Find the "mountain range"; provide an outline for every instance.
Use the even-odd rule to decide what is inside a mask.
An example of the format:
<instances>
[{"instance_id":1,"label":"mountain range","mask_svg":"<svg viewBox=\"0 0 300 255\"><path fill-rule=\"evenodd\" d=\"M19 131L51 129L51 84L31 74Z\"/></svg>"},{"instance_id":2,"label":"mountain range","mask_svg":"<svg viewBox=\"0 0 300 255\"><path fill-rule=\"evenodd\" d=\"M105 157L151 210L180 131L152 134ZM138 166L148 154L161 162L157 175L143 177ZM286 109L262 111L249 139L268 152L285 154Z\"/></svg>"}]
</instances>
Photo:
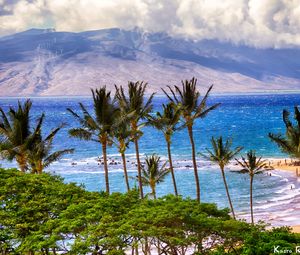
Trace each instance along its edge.
<instances>
[{"instance_id":1,"label":"mountain range","mask_svg":"<svg viewBox=\"0 0 300 255\"><path fill-rule=\"evenodd\" d=\"M210 84L214 84L214 93L223 93L265 92L287 90L300 90L300 48L275 49L271 48L260 49L242 45L235 45L229 42L222 42L215 40L204 40L198 41L177 37L173 37L165 33L151 33L145 32L138 28L127 30L114 28L76 33L70 32L57 32L53 29L33 29L0 38L0 96L63 96L90 95L90 89L106 85L111 88L115 85L126 85L128 81L143 80L149 82L148 91L161 93L160 88L167 85L180 84L181 80L197 77L200 91L204 91Z\"/></svg>"}]
</instances>

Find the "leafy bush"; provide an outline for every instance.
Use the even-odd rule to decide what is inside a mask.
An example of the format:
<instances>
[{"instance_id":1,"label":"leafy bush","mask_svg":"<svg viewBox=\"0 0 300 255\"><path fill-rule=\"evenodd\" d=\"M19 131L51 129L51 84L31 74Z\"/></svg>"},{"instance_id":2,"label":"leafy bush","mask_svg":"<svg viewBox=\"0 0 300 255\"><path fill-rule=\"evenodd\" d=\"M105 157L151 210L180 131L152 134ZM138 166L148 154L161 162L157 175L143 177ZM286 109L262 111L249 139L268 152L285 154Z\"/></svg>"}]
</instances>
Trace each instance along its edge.
<instances>
[{"instance_id":1,"label":"leafy bush","mask_svg":"<svg viewBox=\"0 0 300 255\"><path fill-rule=\"evenodd\" d=\"M244 222L233 220L228 214L228 209L219 210L214 204L197 203L197 201L169 195L156 200L144 199L139 199L138 191L134 190L126 194L114 193L109 196L104 193L86 191L83 187L72 184L65 184L62 178L48 174L35 175L25 174L13 169L5 170L0 168L0 253L5 254L109 254L113 255L122 254L132 249L139 248L139 254L144 253L151 248L159 251L163 254L191 254L191 250L196 254L272 254L274 245L294 250L299 241L299 235L293 234L286 228L280 228L267 231L263 225L253 226Z\"/></svg>"}]
</instances>

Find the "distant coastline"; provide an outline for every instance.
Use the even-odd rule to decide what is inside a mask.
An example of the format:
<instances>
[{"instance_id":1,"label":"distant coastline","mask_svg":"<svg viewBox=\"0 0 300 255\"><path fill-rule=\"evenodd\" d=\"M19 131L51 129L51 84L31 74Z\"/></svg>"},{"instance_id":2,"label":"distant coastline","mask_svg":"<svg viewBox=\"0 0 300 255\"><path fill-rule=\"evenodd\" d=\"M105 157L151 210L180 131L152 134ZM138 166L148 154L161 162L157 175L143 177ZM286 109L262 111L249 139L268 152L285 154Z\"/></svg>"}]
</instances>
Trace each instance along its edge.
<instances>
[{"instance_id":1,"label":"distant coastline","mask_svg":"<svg viewBox=\"0 0 300 255\"><path fill-rule=\"evenodd\" d=\"M263 95L300 95L300 90L264 90L266 91L248 92L213 92L212 91L211 96L215 97L224 96L236 96ZM39 96L35 95L21 96L0 96L0 100L3 99L21 99L25 98L40 99L63 99L67 98L74 99L79 98L77 99L84 98L93 98L89 95L63 95L57 94L59 95ZM156 97L157 97L161 98L166 97L163 93L159 91L160 92L154 92ZM151 94L149 93L145 96L150 96Z\"/></svg>"}]
</instances>

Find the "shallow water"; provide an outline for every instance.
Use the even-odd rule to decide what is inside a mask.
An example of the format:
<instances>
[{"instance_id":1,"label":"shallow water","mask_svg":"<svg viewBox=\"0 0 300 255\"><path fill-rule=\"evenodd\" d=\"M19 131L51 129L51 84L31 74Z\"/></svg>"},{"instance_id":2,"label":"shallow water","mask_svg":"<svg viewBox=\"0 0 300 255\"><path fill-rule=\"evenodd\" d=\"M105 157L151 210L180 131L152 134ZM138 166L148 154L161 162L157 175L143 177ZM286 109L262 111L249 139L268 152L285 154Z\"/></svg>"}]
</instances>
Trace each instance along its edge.
<instances>
[{"instance_id":1,"label":"shallow water","mask_svg":"<svg viewBox=\"0 0 300 255\"><path fill-rule=\"evenodd\" d=\"M254 149L262 156L268 158L287 157L279 151L275 144L271 143L267 136L269 132L284 132L284 126L282 120L282 109L293 111L293 107L299 103L300 95L291 94L277 95L242 95L212 96L209 103L221 103L220 107L209 114L207 118L198 120L195 125L194 132L197 152L201 151L210 146L210 137L215 136L232 137L234 146L244 146L243 153L250 149ZM32 118L35 122L38 115L44 112L46 113L45 132L49 132L53 128L63 122L68 124L56 138L54 149L75 148L75 153L67 156L59 162L52 165L48 170L59 174L65 178L66 182L72 182L83 183L88 190L104 190L104 180L103 165L98 165L97 157L101 155L101 146L97 143L81 141L68 136L68 128L77 126L77 122L66 110L67 106L79 112L78 102L82 102L88 109L92 111L92 103L91 98L33 98ZM255 211L259 218L281 225L299 223L300 211L299 207L300 201L299 182L293 173L285 172L272 172L272 176L265 174L257 176L255 180L254 200ZM191 168L189 140L185 129L174 134L172 145L175 169L179 192L184 196L195 197L194 176ZM202 200L206 202L215 202L221 207L228 207L224 187L218 167L200 158L198 160ZM236 168L232 163L227 169L227 178L234 205L241 217L249 218L249 181L246 175L242 175L229 171ZM140 141L140 149L143 158L146 154L158 153L165 161L166 157L166 146L162 134L150 127L145 127L143 136ZM125 187L121 161L115 148L109 148L109 157L119 164L110 166L110 183L112 191L125 191ZM129 173L133 177L130 181L132 186L136 184L134 178L136 174L134 147L131 145L127 153ZM161 196L173 191L170 175L165 182L157 186L157 193ZM0 106L7 110L9 105L16 105L18 99L12 98L0 98ZM167 101L165 97L156 97L154 103L154 111L159 110L160 104ZM15 164L2 161L2 166L12 166Z\"/></svg>"}]
</instances>

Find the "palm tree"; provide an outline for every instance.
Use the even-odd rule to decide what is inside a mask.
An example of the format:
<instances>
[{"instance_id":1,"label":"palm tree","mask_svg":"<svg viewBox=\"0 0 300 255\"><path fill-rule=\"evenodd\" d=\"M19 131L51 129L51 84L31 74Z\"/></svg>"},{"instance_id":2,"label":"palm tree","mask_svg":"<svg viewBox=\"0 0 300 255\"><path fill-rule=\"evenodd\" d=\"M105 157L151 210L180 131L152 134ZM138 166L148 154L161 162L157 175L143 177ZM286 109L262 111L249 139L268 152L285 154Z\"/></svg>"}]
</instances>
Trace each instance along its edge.
<instances>
[{"instance_id":1,"label":"palm tree","mask_svg":"<svg viewBox=\"0 0 300 255\"><path fill-rule=\"evenodd\" d=\"M147 87L147 83L138 81L136 82L128 82L128 98L125 94L123 87L121 86L118 88L116 85L116 97L118 100L121 110L123 114L129 116L128 120L130 124L132 139L135 145L136 156L137 160L138 176L139 187L141 199L144 197L143 190L141 174L141 166L138 141L142 134L141 128L146 124L144 123L140 123L140 120L146 119L148 115L152 109L152 100L155 93L151 94L147 101L145 98L145 92Z\"/></svg>"},{"instance_id":2,"label":"palm tree","mask_svg":"<svg viewBox=\"0 0 300 255\"><path fill-rule=\"evenodd\" d=\"M163 111L162 113L158 112L157 111L156 116L149 116L149 123L159 130L163 132L167 145L169 164L175 195L178 196L178 194L176 182L173 165L172 163L171 146L171 138L174 132L179 129L183 127L184 126L178 127L178 122L180 121L181 113L181 108L171 102L166 105L163 104Z\"/></svg>"},{"instance_id":3,"label":"palm tree","mask_svg":"<svg viewBox=\"0 0 300 255\"><path fill-rule=\"evenodd\" d=\"M99 142L102 146L102 150L104 162L105 180L106 187L106 191L109 195L109 178L108 174L107 153L107 146L110 146L112 143L111 137L113 129L118 125L119 118L119 110L115 102L111 97L111 92L107 91L105 86L99 89L92 90L94 111L94 117L88 112L82 103L79 104L82 112L83 116L79 116L79 115L69 108L67 110L78 120L82 127L74 128L69 130L69 134L74 137L84 140Z\"/></svg>"},{"instance_id":4,"label":"palm tree","mask_svg":"<svg viewBox=\"0 0 300 255\"><path fill-rule=\"evenodd\" d=\"M113 132L114 139L114 143L115 143L122 158L124 174L127 191L131 191L130 190L129 180L127 170L126 158L125 153L131 140L131 133L130 128L127 122L123 122L115 128Z\"/></svg>"},{"instance_id":5,"label":"palm tree","mask_svg":"<svg viewBox=\"0 0 300 255\"><path fill-rule=\"evenodd\" d=\"M236 147L236 148L232 150L231 148L232 144L231 140L227 140L223 144L223 139L221 135L220 137L216 139L213 137L211 138L212 150L206 149L208 155L207 155L200 153L202 156L209 160L218 164L220 168L225 188L228 200L232 214L234 219L236 219L228 187L224 170L226 165L228 165L231 159L232 160L242 149L242 147Z\"/></svg>"},{"instance_id":6,"label":"palm tree","mask_svg":"<svg viewBox=\"0 0 300 255\"><path fill-rule=\"evenodd\" d=\"M43 139L42 135L41 134L41 129L37 130L36 133L33 144L32 145L28 150L28 162L31 167L31 172L34 173L41 174L45 168L49 166L54 162L58 160L64 155L69 153L73 153L74 149L68 149L57 151L50 153L53 148L53 140L55 136L60 130L63 126L62 124L60 127L56 128L50 132L50 134Z\"/></svg>"},{"instance_id":7,"label":"palm tree","mask_svg":"<svg viewBox=\"0 0 300 255\"><path fill-rule=\"evenodd\" d=\"M30 111L32 104L31 100L26 100L23 106L19 100L18 102L18 106L16 110L14 108L10 107L7 115L1 107L0 110L0 149L1 157L5 158L11 162L15 158L17 162L21 171L24 172L28 169L27 160L28 147L32 144L33 140L32 133L30 129Z\"/></svg>"},{"instance_id":8,"label":"palm tree","mask_svg":"<svg viewBox=\"0 0 300 255\"><path fill-rule=\"evenodd\" d=\"M171 170L165 167L167 163L166 161L161 167L160 164L160 159L161 158L154 154L152 156L148 157L146 157L145 162L145 166L142 166L142 181L143 185L148 186L150 186L152 192L151 193L153 196L155 200L156 198L156 185L163 181L164 181L165 177L169 174L170 171Z\"/></svg>"},{"instance_id":9,"label":"palm tree","mask_svg":"<svg viewBox=\"0 0 300 255\"><path fill-rule=\"evenodd\" d=\"M236 159L237 163L243 168L238 172L243 173L248 173L250 177L250 201L251 219L251 223L254 224L253 205L253 180L255 175L263 173L265 171L270 170L265 162L261 157L257 157L254 151L250 150L247 154L247 158L246 160L243 156L241 160Z\"/></svg>"},{"instance_id":10,"label":"palm tree","mask_svg":"<svg viewBox=\"0 0 300 255\"><path fill-rule=\"evenodd\" d=\"M193 131L193 127L194 123L197 118L202 118L206 117L209 112L217 108L220 104L216 104L208 107L207 104L207 100L210 92L214 86L210 86L205 95L200 102L200 94L196 87L197 79L193 78L189 82L189 80L182 81L182 88L177 87L179 86L174 86L174 89L168 86L171 96L164 90L163 91L170 101L182 107L182 115L185 122L186 127L187 127L191 145L192 147L192 157L195 179L196 185L197 201L201 202L200 201L200 184L198 174L196 159L196 151L194 142Z\"/></svg>"},{"instance_id":11,"label":"palm tree","mask_svg":"<svg viewBox=\"0 0 300 255\"><path fill-rule=\"evenodd\" d=\"M283 152L288 154L293 157L297 158L299 161L300 157L300 113L298 107L295 107L294 110L295 113L294 118L297 122L296 125L293 125L289 118L290 113L286 110L283 110L283 120L286 127L286 134L284 138L282 134L275 134L269 133L269 138L279 146L282 151Z\"/></svg>"}]
</instances>

